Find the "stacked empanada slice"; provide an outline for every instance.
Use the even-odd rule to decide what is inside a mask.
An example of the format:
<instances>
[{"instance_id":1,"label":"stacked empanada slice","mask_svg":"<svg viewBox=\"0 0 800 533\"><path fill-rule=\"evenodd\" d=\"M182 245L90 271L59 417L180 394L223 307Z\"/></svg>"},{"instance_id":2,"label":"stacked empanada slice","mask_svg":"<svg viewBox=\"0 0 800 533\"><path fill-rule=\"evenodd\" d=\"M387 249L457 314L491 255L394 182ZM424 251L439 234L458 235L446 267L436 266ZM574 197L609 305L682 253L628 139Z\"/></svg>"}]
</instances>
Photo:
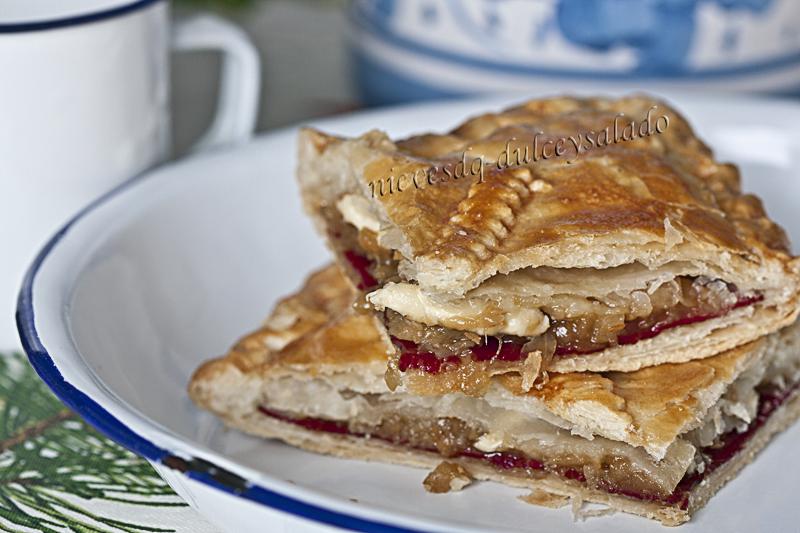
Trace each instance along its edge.
<instances>
[{"instance_id":1,"label":"stacked empanada slice","mask_svg":"<svg viewBox=\"0 0 800 533\"><path fill-rule=\"evenodd\" d=\"M508 110L471 119L447 135L423 135L395 143L377 130L355 139L341 139L310 129L300 134L299 179L306 208L357 285L364 290L398 347L392 365L398 384L408 375L428 374L431 382L441 381L439 375L468 365L494 373L518 367L532 383L541 371L629 371L668 362L682 362L706 357L745 343L792 323L798 314L798 262L789 255L786 234L768 218L756 196L742 194L736 167L717 163L680 115L664 104L638 96L619 100L562 98L532 101ZM668 118L668 127L657 133L545 160L541 155L548 140L574 138L622 125L619 116L642 121L655 114Z\"/></svg>"},{"instance_id":2,"label":"stacked empanada slice","mask_svg":"<svg viewBox=\"0 0 800 533\"><path fill-rule=\"evenodd\" d=\"M796 325L712 357L678 364L665 364L630 372L583 372L552 374L546 384L525 391L518 374L491 377L481 398L454 391L430 396L387 387L384 376L392 347L378 318L351 305L358 295L335 266L312 275L299 293L280 302L263 328L240 340L226 356L206 363L195 373L188 391L196 404L220 416L227 425L255 435L278 439L307 450L345 457L431 468L444 460L457 462L473 477L530 489L550 499L594 502L675 525L684 522L756 455L774 434L787 427L800 413L797 391L800 380L800 331Z\"/></svg>"},{"instance_id":3,"label":"stacked empanada slice","mask_svg":"<svg viewBox=\"0 0 800 533\"><path fill-rule=\"evenodd\" d=\"M427 466L447 457L473 476L531 488L554 498L572 497L676 524L683 522L798 414L795 392L800 381L796 319L799 311L800 261L791 256L785 233L768 218L758 198L741 193L737 168L716 162L682 117L665 104L642 96L616 100L559 98L531 101L503 112L475 117L445 135L423 135L396 142L377 130L349 140L308 129L301 131L298 175L306 208L327 240L339 264L313 275L299 293L281 302L263 329L244 339L225 357L201 367L189 387L194 400L235 427L319 452Z\"/></svg>"}]
</instances>

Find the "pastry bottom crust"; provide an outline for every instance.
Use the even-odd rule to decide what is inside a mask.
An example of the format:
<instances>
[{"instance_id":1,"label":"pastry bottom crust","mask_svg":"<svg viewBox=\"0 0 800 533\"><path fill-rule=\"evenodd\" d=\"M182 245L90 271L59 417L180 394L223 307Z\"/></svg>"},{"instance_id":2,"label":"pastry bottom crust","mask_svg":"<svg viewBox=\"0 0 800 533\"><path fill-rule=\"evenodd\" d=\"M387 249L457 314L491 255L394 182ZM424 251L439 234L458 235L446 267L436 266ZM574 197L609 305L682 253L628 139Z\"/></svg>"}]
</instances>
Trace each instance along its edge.
<instances>
[{"instance_id":1,"label":"pastry bottom crust","mask_svg":"<svg viewBox=\"0 0 800 533\"><path fill-rule=\"evenodd\" d=\"M640 500L588 488L579 482L564 479L554 474L546 474L538 478L498 470L477 459L460 458L456 461L465 466L475 479L494 481L516 487L541 490L552 494L576 498L581 501L603 504L615 510L638 515L660 521L663 525L674 526L684 523L729 481L763 449L773 436L790 426L800 415L800 392L796 391L786 402L775 410L763 426L757 430L735 457L715 470L690 491L687 508L674 504ZM308 451L346 458L397 464L432 469L444 459L439 454L411 449L381 441L343 434L333 434L310 430L254 411L240 416L219 413L226 425L260 437L274 438Z\"/></svg>"}]
</instances>

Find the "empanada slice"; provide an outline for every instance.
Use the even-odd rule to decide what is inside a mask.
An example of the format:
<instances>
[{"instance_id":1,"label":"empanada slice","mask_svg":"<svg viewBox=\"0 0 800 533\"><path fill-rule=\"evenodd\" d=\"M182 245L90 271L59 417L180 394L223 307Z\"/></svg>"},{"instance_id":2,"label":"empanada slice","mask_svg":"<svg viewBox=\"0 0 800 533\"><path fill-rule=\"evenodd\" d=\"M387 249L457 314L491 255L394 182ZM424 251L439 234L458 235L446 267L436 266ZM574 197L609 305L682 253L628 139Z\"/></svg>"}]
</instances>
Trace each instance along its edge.
<instances>
[{"instance_id":1,"label":"empanada slice","mask_svg":"<svg viewBox=\"0 0 800 533\"><path fill-rule=\"evenodd\" d=\"M762 449L771 437L789 425L800 413L797 389L800 382L800 344L796 326L706 359L677 364L664 364L629 373L554 373L548 382L526 391L519 376L484 376L486 391L476 397L457 392L415 394L402 388L390 391L383 378L391 346L377 318L349 304L357 295L334 266L312 276L300 293L281 302L261 329L241 340L225 357L205 363L192 378L188 391L197 405L218 415L227 425L262 437L275 438L311 451L352 458L397 463L431 469L446 458L449 470L461 472L459 488L471 478L490 480L534 490L540 500L547 494L604 504L613 509L649 517L670 525L683 523Z\"/></svg>"},{"instance_id":2,"label":"empanada slice","mask_svg":"<svg viewBox=\"0 0 800 533\"><path fill-rule=\"evenodd\" d=\"M377 130L349 140L308 129L301 131L298 176L306 207L336 253L339 262L377 310L397 348L391 363L391 383L402 383L409 373L438 380L437 374L463 371L464 366L482 366L497 374L518 366L530 372L631 371L654 365L701 359L750 342L792 323L797 318L800 260L791 256L785 232L768 218L758 198L741 192L739 174L733 165L718 163L680 115L664 103L641 96L613 99L556 98L530 101L513 108L472 118L447 134L427 134L396 142ZM561 146L561 156L545 158L547 154Z\"/></svg>"}]
</instances>

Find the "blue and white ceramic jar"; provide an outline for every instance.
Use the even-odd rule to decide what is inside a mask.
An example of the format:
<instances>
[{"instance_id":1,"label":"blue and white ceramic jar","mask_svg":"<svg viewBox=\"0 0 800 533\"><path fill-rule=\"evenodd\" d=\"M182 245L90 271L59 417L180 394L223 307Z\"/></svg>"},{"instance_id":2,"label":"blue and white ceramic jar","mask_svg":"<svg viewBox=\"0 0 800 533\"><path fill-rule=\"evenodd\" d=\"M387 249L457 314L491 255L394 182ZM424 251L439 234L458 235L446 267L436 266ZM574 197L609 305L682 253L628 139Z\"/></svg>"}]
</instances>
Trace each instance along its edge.
<instances>
[{"instance_id":1,"label":"blue and white ceramic jar","mask_svg":"<svg viewBox=\"0 0 800 533\"><path fill-rule=\"evenodd\" d=\"M800 0L354 0L351 6L353 63L357 82L367 104L379 104L482 92L522 91L540 88L569 92L590 85L598 87L698 89L780 93L800 93Z\"/></svg>"}]
</instances>

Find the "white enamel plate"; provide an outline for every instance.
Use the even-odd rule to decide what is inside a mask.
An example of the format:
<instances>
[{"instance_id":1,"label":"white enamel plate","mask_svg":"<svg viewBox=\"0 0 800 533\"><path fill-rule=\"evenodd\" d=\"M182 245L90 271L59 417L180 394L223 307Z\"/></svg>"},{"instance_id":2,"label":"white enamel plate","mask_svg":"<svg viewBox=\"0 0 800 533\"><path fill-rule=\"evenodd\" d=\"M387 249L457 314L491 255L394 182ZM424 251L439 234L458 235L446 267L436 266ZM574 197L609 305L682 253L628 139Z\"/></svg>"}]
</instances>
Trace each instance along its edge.
<instances>
[{"instance_id":1,"label":"white enamel plate","mask_svg":"<svg viewBox=\"0 0 800 533\"><path fill-rule=\"evenodd\" d=\"M194 408L185 391L191 372L204 360L224 353L239 336L257 327L278 298L296 289L308 271L325 263L328 256L301 209L294 178L295 128L269 134L242 148L194 157L142 175L88 207L52 239L31 268L20 297L18 321L25 349L40 375L64 402L104 433L150 460L186 500L225 531L319 530L330 525L366 531L563 531L620 532L661 530L659 524L622 514L575 523L569 509L547 510L517 501L522 491L484 482L457 494L429 495L422 489L423 470L318 456L225 429L213 417ZM770 213L800 243L800 104L729 97L701 99L687 96L672 98L722 159L740 164L747 188L761 195ZM796 504L800 486L800 426L796 426L773 441L762 454L708 504L682 531L740 530L769 531L797 530ZM453 126L468 115L509 104L498 99L421 105L359 114L319 122L315 125L335 133L355 134L377 127L396 135Z\"/></svg>"}]
</instances>

